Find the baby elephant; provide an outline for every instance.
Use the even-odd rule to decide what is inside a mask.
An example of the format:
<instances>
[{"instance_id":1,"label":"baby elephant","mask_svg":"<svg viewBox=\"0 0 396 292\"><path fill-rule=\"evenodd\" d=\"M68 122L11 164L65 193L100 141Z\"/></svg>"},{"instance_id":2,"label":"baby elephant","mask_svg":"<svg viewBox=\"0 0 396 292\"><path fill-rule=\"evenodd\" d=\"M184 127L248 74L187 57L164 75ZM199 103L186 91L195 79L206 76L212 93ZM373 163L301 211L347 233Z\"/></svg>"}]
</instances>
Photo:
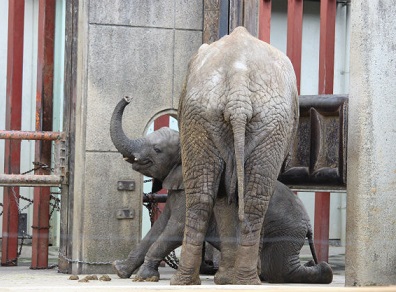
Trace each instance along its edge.
<instances>
[{"instance_id":1,"label":"baby elephant","mask_svg":"<svg viewBox=\"0 0 396 292\"><path fill-rule=\"evenodd\" d=\"M136 269L140 267L135 280L158 281L159 277L158 267L161 261L173 250L181 245L184 231L186 204L182 175L179 138L179 133L168 128L163 128L148 135L144 138L133 140L127 139L122 130L121 119L126 102L122 99L114 111L111 123L111 137L114 144L124 157L125 160L131 163L134 170L154 178L153 188L158 190L162 187L168 189L168 198L164 210L149 232L135 249L131 251L126 259L115 261L113 265L119 277L128 279ZM277 283L331 283L333 276L330 266L323 261L318 265L312 239L312 231L308 215L301 201L291 190L277 181L275 191L270 201L267 213L264 220L264 230L262 234L261 265L258 269L260 280ZM220 247L218 235L216 231L216 221L213 217L209 224L209 228L205 240L212 244L216 249ZM299 259L299 254L307 236L314 259L302 266Z\"/></svg>"}]
</instances>

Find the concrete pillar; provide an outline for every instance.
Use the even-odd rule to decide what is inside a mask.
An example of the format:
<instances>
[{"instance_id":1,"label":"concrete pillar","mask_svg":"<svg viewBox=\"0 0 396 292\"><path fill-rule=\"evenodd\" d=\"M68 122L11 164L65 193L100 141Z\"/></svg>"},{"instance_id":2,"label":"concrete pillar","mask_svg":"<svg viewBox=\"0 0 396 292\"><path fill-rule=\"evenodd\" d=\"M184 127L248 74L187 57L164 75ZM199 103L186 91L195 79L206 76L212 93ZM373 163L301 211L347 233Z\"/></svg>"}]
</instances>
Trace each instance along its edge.
<instances>
[{"instance_id":1,"label":"concrete pillar","mask_svg":"<svg viewBox=\"0 0 396 292\"><path fill-rule=\"evenodd\" d=\"M396 45L396 7L393 0L381 0L377 1L352 1L351 26L350 93L349 114L348 163L347 218L346 275L346 286L387 285L396 283L396 162L395 158L396 148Z\"/></svg>"},{"instance_id":2,"label":"concrete pillar","mask_svg":"<svg viewBox=\"0 0 396 292\"><path fill-rule=\"evenodd\" d=\"M110 120L113 109L120 99L126 95L133 97L133 104L125 110L123 124L126 134L131 138L141 137L152 120L161 113L175 113L190 57L194 54L202 43L202 31L203 9L201 1L157 0L141 1L117 0L110 2L102 0L88 1L78 1L78 56L76 94L77 98L76 105L75 167L73 192L73 214L71 247L73 260L79 260L84 263L72 263L72 273L115 273L110 263L117 259L124 259L141 239L141 223L143 180L142 176L132 170L130 165L124 161L111 142L109 131ZM134 191L117 190L118 181L134 180L136 184ZM133 218L120 218L118 211L126 209L134 212Z\"/></svg>"}]
</instances>

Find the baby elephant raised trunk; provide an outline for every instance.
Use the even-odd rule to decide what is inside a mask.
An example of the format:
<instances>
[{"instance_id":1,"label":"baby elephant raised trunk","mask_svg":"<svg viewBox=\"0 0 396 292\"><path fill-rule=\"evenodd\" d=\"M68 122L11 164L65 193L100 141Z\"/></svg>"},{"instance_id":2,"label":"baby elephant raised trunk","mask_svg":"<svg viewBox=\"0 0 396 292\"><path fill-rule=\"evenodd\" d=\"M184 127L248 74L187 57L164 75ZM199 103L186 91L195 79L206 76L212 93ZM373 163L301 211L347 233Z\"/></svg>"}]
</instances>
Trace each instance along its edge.
<instances>
[{"instance_id":1,"label":"baby elephant raised trunk","mask_svg":"<svg viewBox=\"0 0 396 292\"><path fill-rule=\"evenodd\" d=\"M122 118L125 107L131 102L132 98L126 96L122 99L120 101L115 108L112 115L110 125L110 133L111 139L114 145L119 152L123 155L124 159L128 161L128 162L132 162L137 159L136 154L142 146L144 144L143 139L139 139L133 140L128 138L123 130L122 125Z\"/></svg>"}]
</instances>

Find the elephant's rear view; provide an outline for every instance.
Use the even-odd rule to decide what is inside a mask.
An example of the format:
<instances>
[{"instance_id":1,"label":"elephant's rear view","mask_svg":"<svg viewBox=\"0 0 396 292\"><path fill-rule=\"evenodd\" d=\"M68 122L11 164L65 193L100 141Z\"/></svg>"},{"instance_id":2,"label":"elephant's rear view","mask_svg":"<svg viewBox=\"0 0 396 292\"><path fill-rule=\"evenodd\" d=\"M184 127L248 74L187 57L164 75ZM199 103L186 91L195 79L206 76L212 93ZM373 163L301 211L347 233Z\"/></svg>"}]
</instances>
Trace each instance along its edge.
<instances>
[{"instance_id":1,"label":"elephant's rear view","mask_svg":"<svg viewBox=\"0 0 396 292\"><path fill-rule=\"evenodd\" d=\"M296 81L292 65L285 55L271 46L251 36L244 27L238 27L229 35L210 45L203 44L197 53L190 61L185 86L179 103L179 125L181 138L183 173L187 199L186 225L179 269L172 279L170 284L199 284L199 269L201 248L209 219L215 203L226 201L215 215L219 220L226 221L221 228L222 253L219 270L215 277L216 284L260 284L257 272L257 263L260 233L268 203L274 189L274 185L282 164L289 151L298 122L298 105Z\"/></svg>"}]
</instances>

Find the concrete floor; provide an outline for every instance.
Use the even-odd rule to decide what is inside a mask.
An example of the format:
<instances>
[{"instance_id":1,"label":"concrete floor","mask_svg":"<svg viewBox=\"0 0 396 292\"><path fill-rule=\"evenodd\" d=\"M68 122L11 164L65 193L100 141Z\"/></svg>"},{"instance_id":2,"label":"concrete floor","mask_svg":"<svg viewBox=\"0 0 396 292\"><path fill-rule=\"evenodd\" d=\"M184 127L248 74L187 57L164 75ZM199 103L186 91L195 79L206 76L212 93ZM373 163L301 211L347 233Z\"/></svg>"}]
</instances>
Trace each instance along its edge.
<instances>
[{"instance_id":1,"label":"concrete floor","mask_svg":"<svg viewBox=\"0 0 396 292\"><path fill-rule=\"evenodd\" d=\"M0 291L54 291L58 292L65 291L128 291L132 289L147 292L160 290L164 292L169 291L185 291L183 290L193 291L205 289L205 291L241 291L254 290L277 291L288 291L291 289L295 291L338 291L341 289L345 291L355 291L359 290L366 291L396 291L396 287L344 288L345 282L345 267L344 263L345 255L345 249L342 247L330 247L329 262L333 269L334 273L334 278L332 283L328 285L312 284L272 284L264 283L259 286L218 286L213 283L213 276L201 276L202 286L170 286L169 281L175 270L169 267L160 268L161 279L158 283L138 282L134 282L130 279L121 279L115 274L110 274L111 281L96 281L92 280L87 283L69 280L70 275L58 273L57 269L45 270L33 270L29 269L30 260L29 257L29 247L23 247L26 249L19 260L19 266L15 267L0 267ZM309 258L309 247L304 247L301 254L302 262ZM56 260L56 250L51 249L50 252L50 261ZM86 275L78 275L81 279Z\"/></svg>"}]
</instances>

